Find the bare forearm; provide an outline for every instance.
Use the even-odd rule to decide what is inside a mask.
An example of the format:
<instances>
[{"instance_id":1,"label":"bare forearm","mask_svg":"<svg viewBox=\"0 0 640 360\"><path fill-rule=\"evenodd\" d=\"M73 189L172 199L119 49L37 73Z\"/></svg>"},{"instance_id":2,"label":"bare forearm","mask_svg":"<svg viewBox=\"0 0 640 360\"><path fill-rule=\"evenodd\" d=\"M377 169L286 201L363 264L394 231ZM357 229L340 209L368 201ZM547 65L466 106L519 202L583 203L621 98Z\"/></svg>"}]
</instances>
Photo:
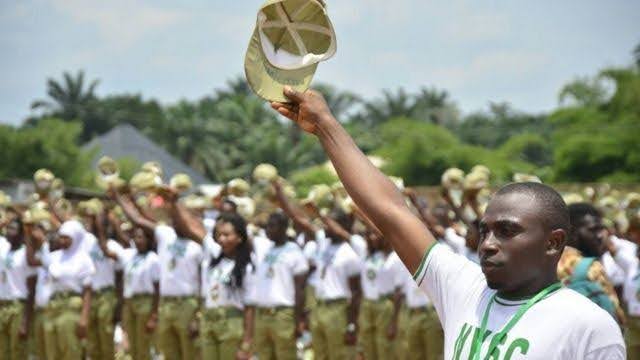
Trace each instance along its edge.
<instances>
[{"instance_id":1,"label":"bare forearm","mask_svg":"<svg viewBox=\"0 0 640 360\"><path fill-rule=\"evenodd\" d=\"M424 253L429 246L435 241L425 226L408 209L401 194L393 183L372 164L360 150L344 129L334 120L325 122L326 125L320 128L318 136L327 154L331 160L345 188L356 204L365 214L391 242L394 248L409 270L413 272L417 269Z\"/></svg>"},{"instance_id":2,"label":"bare forearm","mask_svg":"<svg viewBox=\"0 0 640 360\"><path fill-rule=\"evenodd\" d=\"M81 315L81 319L86 323L84 324L88 324L90 308L91 307L92 295L92 291L90 287L84 287L83 292L82 296L83 300Z\"/></svg>"},{"instance_id":3,"label":"bare forearm","mask_svg":"<svg viewBox=\"0 0 640 360\"><path fill-rule=\"evenodd\" d=\"M246 306L244 310L244 328L243 341L247 342L251 342L253 338L254 324L254 307L250 306Z\"/></svg>"}]
</instances>

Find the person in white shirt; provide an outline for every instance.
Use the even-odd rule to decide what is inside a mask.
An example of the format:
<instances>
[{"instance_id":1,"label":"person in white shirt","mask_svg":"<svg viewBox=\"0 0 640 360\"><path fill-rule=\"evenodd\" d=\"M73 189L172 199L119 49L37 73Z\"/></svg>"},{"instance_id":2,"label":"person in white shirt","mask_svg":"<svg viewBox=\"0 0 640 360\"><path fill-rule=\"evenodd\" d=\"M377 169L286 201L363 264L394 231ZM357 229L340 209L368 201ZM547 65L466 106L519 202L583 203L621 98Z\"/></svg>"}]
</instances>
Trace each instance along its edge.
<instances>
[{"instance_id":1,"label":"person in white shirt","mask_svg":"<svg viewBox=\"0 0 640 360\"><path fill-rule=\"evenodd\" d=\"M318 137L347 191L356 204L392 244L405 265L414 275L414 279L432 300L444 329L444 358L565 359L624 359L626 355L621 333L615 321L603 310L578 293L560 286L557 277L557 264L565 244L570 225L567 207L559 194L550 187L536 183L516 183L501 188L491 200L480 222L479 254L481 266L439 246L425 225L411 213L396 186L369 161L331 113L321 94L312 90L301 93L286 86L284 92L291 103L272 103L273 108L296 123L304 130Z\"/></svg>"},{"instance_id":2,"label":"person in white shirt","mask_svg":"<svg viewBox=\"0 0 640 360\"><path fill-rule=\"evenodd\" d=\"M0 238L0 353L3 358L11 360L27 358L27 340L33 312L36 275L36 268L29 265L27 261L23 223L19 216L13 216L5 227L6 233L6 238Z\"/></svg>"},{"instance_id":3,"label":"person in white shirt","mask_svg":"<svg viewBox=\"0 0 640 360\"><path fill-rule=\"evenodd\" d=\"M254 310L253 305L250 301L250 292L253 286L254 268L252 258L251 245L248 238L245 220L237 213L222 213L218 218L214 232L215 240L209 236L204 236L205 254L205 259L202 264L201 277L201 295L203 299L202 317L200 323L201 349L202 359L250 359L253 340Z\"/></svg>"},{"instance_id":4,"label":"person in white shirt","mask_svg":"<svg viewBox=\"0 0 640 360\"><path fill-rule=\"evenodd\" d=\"M81 340L86 338L91 302L91 283L92 277L95 273L95 268L91 259L83 249L83 242L87 234L82 224L75 220L64 221L58 231L59 250L48 252L45 244L43 254L39 263L47 269L51 283L52 295L45 311L47 321L44 325L47 348L47 357L53 359L80 359L83 351ZM39 237L31 237L34 241L34 250L38 251L43 245L43 239Z\"/></svg>"},{"instance_id":5,"label":"person in white shirt","mask_svg":"<svg viewBox=\"0 0 640 360\"><path fill-rule=\"evenodd\" d=\"M83 223L87 231L86 237L83 241L83 247L88 253L96 269L96 273L92 278L92 302L89 320L87 344L87 354L91 359L102 360L112 360L115 355L114 339L115 321L120 314L122 307L115 292L116 278L122 282L122 271L114 259L105 256L96 237L98 225L105 227L103 224L96 224L99 216L100 221L106 221L106 217L87 212L82 214ZM122 252L122 246L114 240L110 239L106 243L115 252Z\"/></svg>"},{"instance_id":6,"label":"person in white shirt","mask_svg":"<svg viewBox=\"0 0 640 360\"><path fill-rule=\"evenodd\" d=\"M276 179L273 184L279 205L284 211L303 232L305 237L314 238L315 242L308 242L304 252L313 268L308 281L314 295L308 295L306 299L311 301L309 319L314 356L319 359L348 358L355 356L355 345L357 341L357 322L361 299L360 271L362 267L362 256L355 251L352 243L362 239L349 233L353 223L353 218L340 210L334 210L327 216L323 216L314 203L308 203L306 207L312 215L321 218L325 228L318 228L304 212L293 206L283 193L281 185ZM362 238L363 248L362 252L366 253L366 243Z\"/></svg>"},{"instance_id":7,"label":"person in white shirt","mask_svg":"<svg viewBox=\"0 0 640 360\"><path fill-rule=\"evenodd\" d=\"M366 258L361 273L361 279L363 294L363 300L360 311L359 322L359 340L365 359L385 359L392 358L395 350L395 342L398 332L398 322L403 287L407 272L402 263L389 244L376 229L368 229L366 236L368 241L369 254Z\"/></svg>"},{"instance_id":8,"label":"person in white shirt","mask_svg":"<svg viewBox=\"0 0 640 360\"><path fill-rule=\"evenodd\" d=\"M152 234L148 234L140 227L134 228L132 238L134 246L125 248L108 239L105 232L104 219L96 218L96 226L100 250L107 257L117 262L119 267L123 269L123 292L124 302L122 319L129 346L128 352L133 359L147 360L151 358L151 350L152 340L158 321L160 266L158 256L153 250ZM120 225L112 218L111 224L117 226Z\"/></svg>"},{"instance_id":9,"label":"person in white shirt","mask_svg":"<svg viewBox=\"0 0 640 360\"><path fill-rule=\"evenodd\" d=\"M279 360L296 358L296 340L304 328L303 318L304 300L304 285L308 270L308 263L299 246L287 238L288 219L284 214L278 212L270 214L266 227L266 235L272 242L263 257L256 260L255 283L250 299L256 306L254 338L255 348L259 359L274 359Z\"/></svg>"},{"instance_id":10,"label":"person in white shirt","mask_svg":"<svg viewBox=\"0 0 640 360\"><path fill-rule=\"evenodd\" d=\"M188 237L192 236L175 215L177 194L168 188L162 188L157 191L163 196L170 210L173 227L158 223L148 215L145 216L138 212L131 198L126 197L112 189L108 192L117 202L133 224L142 228L146 233L153 234L160 265L160 300L157 333L156 340L160 351L166 359L191 358L196 356L194 340L197 336L197 325L198 295L200 291L200 264L203 258L201 242L202 238Z\"/></svg>"}]
</instances>

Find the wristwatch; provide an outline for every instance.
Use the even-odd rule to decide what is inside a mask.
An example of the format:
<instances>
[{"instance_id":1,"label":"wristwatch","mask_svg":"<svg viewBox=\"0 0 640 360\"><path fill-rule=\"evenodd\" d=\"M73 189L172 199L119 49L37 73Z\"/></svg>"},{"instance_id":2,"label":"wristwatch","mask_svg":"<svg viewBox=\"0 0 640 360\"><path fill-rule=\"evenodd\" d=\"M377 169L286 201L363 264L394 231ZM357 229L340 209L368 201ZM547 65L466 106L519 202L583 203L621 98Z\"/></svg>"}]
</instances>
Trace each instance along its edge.
<instances>
[{"instance_id":1,"label":"wristwatch","mask_svg":"<svg viewBox=\"0 0 640 360\"><path fill-rule=\"evenodd\" d=\"M352 333L356 331L356 324L354 323L349 323L346 328L346 331L350 333Z\"/></svg>"}]
</instances>

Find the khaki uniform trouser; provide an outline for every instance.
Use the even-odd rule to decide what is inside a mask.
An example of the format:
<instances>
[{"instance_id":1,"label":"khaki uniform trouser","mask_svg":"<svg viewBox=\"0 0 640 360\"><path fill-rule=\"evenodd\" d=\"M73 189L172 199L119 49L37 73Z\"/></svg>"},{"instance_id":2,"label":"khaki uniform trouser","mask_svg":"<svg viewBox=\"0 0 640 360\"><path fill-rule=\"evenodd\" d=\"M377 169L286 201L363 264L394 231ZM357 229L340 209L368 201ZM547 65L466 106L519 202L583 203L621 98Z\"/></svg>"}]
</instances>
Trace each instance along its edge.
<instances>
[{"instance_id":1,"label":"khaki uniform trouser","mask_svg":"<svg viewBox=\"0 0 640 360\"><path fill-rule=\"evenodd\" d=\"M177 359L193 359L196 354L194 341L189 335L189 325L194 318L198 308L198 300L194 297L160 297L158 324L156 340L160 351L166 360Z\"/></svg>"},{"instance_id":2,"label":"khaki uniform trouser","mask_svg":"<svg viewBox=\"0 0 640 360\"><path fill-rule=\"evenodd\" d=\"M444 337L443 331L438 317L433 307L426 307L415 309L407 309L407 320L406 329L407 348L406 359L421 359L430 360L443 359Z\"/></svg>"},{"instance_id":3,"label":"khaki uniform trouser","mask_svg":"<svg viewBox=\"0 0 640 360\"><path fill-rule=\"evenodd\" d=\"M326 302L318 300L314 310L311 315L310 324L312 339L312 345L314 352L314 359L318 359L322 360L327 359L354 359L356 355L356 347L345 344L345 336L348 322L347 315L349 304L347 300L338 300Z\"/></svg>"},{"instance_id":4,"label":"khaki uniform trouser","mask_svg":"<svg viewBox=\"0 0 640 360\"><path fill-rule=\"evenodd\" d=\"M294 309L291 307L265 308L256 307L254 343L256 352L260 360L292 360L296 359L296 340L294 337L295 324L294 323Z\"/></svg>"},{"instance_id":5,"label":"khaki uniform trouser","mask_svg":"<svg viewBox=\"0 0 640 360\"><path fill-rule=\"evenodd\" d=\"M150 351L153 343L153 334L147 331L146 327L152 308L152 304L153 300L152 295L137 295L130 298L125 299L123 309L123 327L127 335L129 347L128 352L132 359L139 360L146 360L151 359L151 355Z\"/></svg>"},{"instance_id":6,"label":"khaki uniform trouser","mask_svg":"<svg viewBox=\"0 0 640 360\"><path fill-rule=\"evenodd\" d=\"M640 317L633 317L629 316L627 320L627 330L625 333L625 340L627 348L627 359L640 359Z\"/></svg>"},{"instance_id":7,"label":"khaki uniform trouser","mask_svg":"<svg viewBox=\"0 0 640 360\"><path fill-rule=\"evenodd\" d=\"M45 308L44 313L46 321L43 325L45 340L46 355L48 360L56 360L61 359L76 360L81 358L83 353L83 348L81 340L77 336L77 326L80 320L83 301L80 295L60 295L54 297Z\"/></svg>"},{"instance_id":8,"label":"khaki uniform trouser","mask_svg":"<svg viewBox=\"0 0 640 360\"><path fill-rule=\"evenodd\" d=\"M243 311L236 308L229 307L227 308L221 308L203 309L200 322L201 352L203 360L219 360L234 359L236 354L240 347L243 335L244 323Z\"/></svg>"},{"instance_id":9,"label":"khaki uniform trouser","mask_svg":"<svg viewBox=\"0 0 640 360\"><path fill-rule=\"evenodd\" d=\"M114 327L113 320L117 299L113 289L107 289L95 292L92 297L89 319L87 345L87 352L91 360L113 360L115 355L114 342Z\"/></svg>"},{"instance_id":10,"label":"khaki uniform trouser","mask_svg":"<svg viewBox=\"0 0 640 360\"><path fill-rule=\"evenodd\" d=\"M15 301L0 301L0 358L10 360L21 360L27 358L27 339L20 339L19 332L23 318L24 304L20 301Z\"/></svg>"},{"instance_id":11,"label":"khaki uniform trouser","mask_svg":"<svg viewBox=\"0 0 640 360\"><path fill-rule=\"evenodd\" d=\"M44 329L44 323L46 322L46 318L44 308L38 308L34 308L33 319L30 330L29 347L30 352L33 357L38 360L43 360L47 359L46 354L45 336Z\"/></svg>"},{"instance_id":12,"label":"khaki uniform trouser","mask_svg":"<svg viewBox=\"0 0 640 360\"><path fill-rule=\"evenodd\" d=\"M359 343L359 347L367 360L381 360L393 358L394 345L394 341L387 338L387 329L393 316L393 301L389 299L371 300L363 299L360 309L359 318L359 332L358 337Z\"/></svg>"}]
</instances>

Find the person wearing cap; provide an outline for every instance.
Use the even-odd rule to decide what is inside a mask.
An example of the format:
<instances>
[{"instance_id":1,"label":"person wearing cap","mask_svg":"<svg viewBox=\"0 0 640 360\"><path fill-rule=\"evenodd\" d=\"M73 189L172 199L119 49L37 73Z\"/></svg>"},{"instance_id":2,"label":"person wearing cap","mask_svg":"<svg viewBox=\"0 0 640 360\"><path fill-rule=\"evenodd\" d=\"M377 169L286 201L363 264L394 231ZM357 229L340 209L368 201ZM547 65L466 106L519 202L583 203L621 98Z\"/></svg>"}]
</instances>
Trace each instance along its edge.
<instances>
[{"instance_id":1,"label":"person wearing cap","mask_svg":"<svg viewBox=\"0 0 640 360\"><path fill-rule=\"evenodd\" d=\"M160 291L159 289L160 267L158 255L153 250L152 234L145 232L143 228L137 227L133 229L132 239L134 246L126 248L115 246L112 240L107 239L104 222L104 216L96 216L94 221L97 232L100 248L105 256L117 262L124 271L123 295L124 299L123 314L122 318L125 331L127 335L129 346L128 352L133 359L147 360L151 358L152 338L157 326ZM107 215L110 225L116 227L120 225L111 212Z\"/></svg>"},{"instance_id":2,"label":"person wearing cap","mask_svg":"<svg viewBox=\"0 0 640 360\"><path fill-rule=\"evenodd\" d=\"M104 207L100 201L94 198L84 203L81 209L81 216L87 235L83 245L93 262L96 272L91 281L92 295L87 346L87 354L92 359L100 360L113 359L115 354L114 343L114 332L116 320L119 316L122 307L115 290L117 279L120 284L122 280L122 269L112 258L105 256L95 235L98 233L95 220L102 212ZM115 252L122 252L122 246L114 240L109 239L106 244Z\"/></svg>"},{"instance_id":3,"label":"person wearing cap","mask_svg":"<svg viewBox=\"0 0 640 360\"><path fill-rule=\"evenodd\" d=\"M6 238L0 237L0 353L3 359L27 359L27 342L32 319L36 277L36 268L29 265L27 261L23 223L21 217L14 215L9 215L5 227L6 233Z\"/></svg>"},{"instance_id":4,"label":"person wearing cap","mask_svg":"<svg viewBox=\"0 0 640 360\"><path fill-rule=\"evenodd\" d=\"M46 248L46 252L58 250L60 247L50 222L51 214L45 210L40 211L33 209L25 212L24 219L26 239L26 255L28 264L37 268L37 278L35 286L34 316L33 317L31 337L32 343L32 354L36 359L43 360L48 359L47 354L51 354L55 353L55 345L50 335L48 340L45 330L45 325L48 321L46 309L48 305L53 291L49 273L47 268L40 265L40 260L45 254L44 248ZM46 243L37 253L33 248L33 243Z\"/></svg>"},{"instance_id":5,"label":"person wearing cap","mask_svg":"<svg viewBox=\"0 0 640 360\"><path fill-rule=\"evenodd\" d=\"M156 341L160 351L166 359L194 358L196 354L195 341L197 334L197 322L196 315L198 308L199 278L199 270L203 255L201 243L202 239L189 239L189 234L172 215L173 227L156 222L152 217L143 215L138 211L131 198L124 196L112 188L108 193L118 204L126 215L135 226L140 227L148 234L152 234L156 246L160 264L160 300ZM171 208L175 205L176 195L166 191L162 194Z\"/></svg>"},{"instance_id":6,"label":"person wearing cap","mask_svg":"<svg viewBox=\"0 0 640 360\"><path fill-rule=\"evenodd\" d=\"M253 289L250 296L256 308L255 315L254 346L259 359L296 359L296 340L304 328L303 318L305 281L308 270L308 263L299 246L288 238L286 233L289 225L289 220L285 215L279 212L274 212L269 216L266 226L266 235L268 241L264 251L255 252L257 259Z\"/></svg>"},{"instance_id":7,"label":"person wearing cap","mask_svg":"<svg viewBox=\"0 0 640 360\"><path fill-rule=\"evenodd\" d=\"M218 217L212 237L197 216L187 210L182 204L177 203L172 207L175 217L190 234L191 239L203 239L204 259L201 269L201 295L202 299L199 328L202 359L250 359L252 355L254 327L254 309L250 294L253 287L254 273L254 258L247 232L246 221L237 213L223 213Z\"/></svg>"},{"instance_id":8,"label":"person wearing cap","mask_svg":"<svg viewBox=\"0 0 640 360\"><path fill-rule=\"evenodd\" d=\"M291 102L270 104L278 113L296 122L303 130L318 137L347 191L357 205L391 243L418 285L431 298L444 330L444 358L470 358L591 359L626 359L626 352L620 329L612 317L584 296L562 286L558 281L557 266L570 230L569 212L561 196L551 187L535 182L515 183L504 186L493 196L480 220L480 239L479 248L480 266L438 244L426 226L410 211L396 186L367 159L346 131L333 116L321 95L315 91L300 92L287 87L284 93Z\"/></svg>"},{"instance_id":9,"label":"person wearing cap","mask_svg":"<svg viewBox=\"0 0 640 360\"><path fill-rule=\"evenodd\" d=\"M91 259L83 248L83 242L88 235L81 223L75 220L70 220L63 223L58 232L58 238L60 249L49 252L45 240L38 236L33 236L33 251L43 250L42 257L38 259L32 258L34 265L39 265L45 267L48 273L52 291L51 298L45 310L46 322L44 326L46 349L46 355L48 359L77 359L81 358L83 351L82 341L87 335L91 303L91 280L96 271Z\"/></svg>"},{"instance_id":10,"label":"person wearing cap","mask_svg":"<svg viewBox=\"0 0 640 360\"><path fill-rule=\"evenodd\" d=\"M358 320L362 296L361 275L363 264L363 257L356 252L352 244L355 236L350 233L354 219L339 208L335 208L326 215L316 207L315 203L308 203L307 207L313 215L318 217L325 226L326 240L326 245L319 247L316 262L316 270L313 275L316 304L314 311L310 318L310 324L314 354L321 359L329 359L352 358L356 355L358 338ZM366 254L366 242L364 251Z\"/></svg>"}]
</instances>

